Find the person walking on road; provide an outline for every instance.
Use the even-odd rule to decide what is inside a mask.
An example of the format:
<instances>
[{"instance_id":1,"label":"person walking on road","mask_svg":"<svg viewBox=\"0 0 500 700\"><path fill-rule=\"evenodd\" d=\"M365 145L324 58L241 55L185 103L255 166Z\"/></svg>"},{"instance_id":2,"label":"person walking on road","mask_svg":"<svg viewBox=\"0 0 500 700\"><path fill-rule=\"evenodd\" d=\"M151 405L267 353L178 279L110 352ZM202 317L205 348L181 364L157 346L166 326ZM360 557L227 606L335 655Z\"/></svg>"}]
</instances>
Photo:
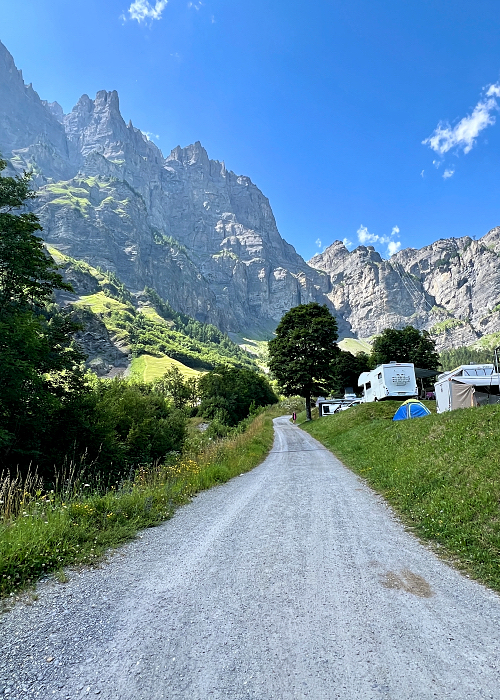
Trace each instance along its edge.
<instances>
[{"instance_id":1,"label":"person walking on road","mask_svg":"<svg viewBox=\"0 0 500 700\"><path fill-rule=\"evenodd\" d=\"M296 412L293 412L292 416L292 420L295 425L296 419Z\"/></svg>"}]
</instances>

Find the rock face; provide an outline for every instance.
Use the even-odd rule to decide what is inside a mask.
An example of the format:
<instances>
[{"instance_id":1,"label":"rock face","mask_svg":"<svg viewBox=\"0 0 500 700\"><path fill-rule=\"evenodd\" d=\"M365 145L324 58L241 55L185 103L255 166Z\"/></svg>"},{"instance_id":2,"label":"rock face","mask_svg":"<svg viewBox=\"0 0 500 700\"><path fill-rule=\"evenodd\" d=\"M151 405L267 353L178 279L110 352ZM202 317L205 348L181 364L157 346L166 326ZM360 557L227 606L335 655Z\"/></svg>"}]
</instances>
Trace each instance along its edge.
<instances>
[{"instance_id":1,"label":"rock face","mask_svg":"<svg viewBox=\"0 0 500 700\"><path fill-rule=\"evenodd\" d=\"M278 232L269 201L249 178L227 170L224 163L210 159L199 141L185 148L175 147L167 157L138 129L122 119L117 92L99 91L94 100L84 94L70 113L65 115L59 104L42 101L31 86L26 86L7 49L0 42L0 153L9 160L9 171L32 170L40 195L33 207L43 223L45 240L64 253L116 274L133 293L151 286L177 310L229 332L269 335L286 311L297 304L315 301L327 304L337 315L341 336L368 337L386 328L410 324L433 331L440 348L472 343L483 334L499 330L500 286L500 229L494 229L478 242L467 238L442 240L420 250L406 249L384 261L372 247L360 247L350 253L339 240L307 264Z\"/></svg>"},{"instance_id":2,"label":"rock face","mask_svg":"<svg viewBox=\"0 0 500 700\"><path fill-rule=\"evenodd\" d=\"M359 247L350 253L340 241L335 242L321 254L315 256L309 261L310 265L329 274L333 289L327 294L338 312L349 324L354 334L360 337L368 337L378 333L387 327L401 327L408 324L430 331L436 340L438 349L473 344L482 335L498 331L500 326L500 228L495 228L478 241L467 238L440 240L421 249L404 249L386 261L371 247Z\"/></svg>"},{"instance_id":3,"label":"rock face","mask_svg":"<svg viewBox=\"0 0 500 700\"><path fill-rule=\"evenodd\" d=\"M141 131L122 119L117 92L99 91L94 100L84 94L70 113L65 116L57 103L47 104L25 83L5 47L0 46L0 83L6 100L0 100L0 149L16 170L33 169L41 195L34 207L42 222L45 240L65 253L116 273L131 290L140 290L147 286L153 287L178 310L205 322L214 323L225 331L270 333L286 310L295 305L315 300L333 306L324 295L329 289L329 276L312 269L280 235L268 200L249 179L227 170L224 163L211 160L199 142L184 148L176 147L167 158Z\"/></svg>"}]
</instances>

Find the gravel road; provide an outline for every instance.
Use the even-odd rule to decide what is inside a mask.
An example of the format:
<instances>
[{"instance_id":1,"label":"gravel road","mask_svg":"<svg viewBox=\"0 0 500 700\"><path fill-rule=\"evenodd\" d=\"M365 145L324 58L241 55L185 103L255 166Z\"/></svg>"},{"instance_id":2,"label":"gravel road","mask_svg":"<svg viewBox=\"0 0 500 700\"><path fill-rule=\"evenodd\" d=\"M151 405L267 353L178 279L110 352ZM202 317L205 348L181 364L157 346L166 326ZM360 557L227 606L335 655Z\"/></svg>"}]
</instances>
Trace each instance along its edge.
<instances>
[{"instance_id":1,"label":"gravel road","mask_svg":"<svg viewBox=\"0 0 500 700\"><path fill-rule=\"evenodd\" d=\"M284 418L275 419L275 444L266 461L251 472L198 496L167 522L119 550L103 568L71 573L67 585L48 582L39 585L39 599L30 606L19 604L0 619L0 692L12 699L97 697L113 700L234 700L238 699L399 700L500 698L500 597L449 568L403 529L384 502L316 441Z\"/></svg>"}]
</instances>

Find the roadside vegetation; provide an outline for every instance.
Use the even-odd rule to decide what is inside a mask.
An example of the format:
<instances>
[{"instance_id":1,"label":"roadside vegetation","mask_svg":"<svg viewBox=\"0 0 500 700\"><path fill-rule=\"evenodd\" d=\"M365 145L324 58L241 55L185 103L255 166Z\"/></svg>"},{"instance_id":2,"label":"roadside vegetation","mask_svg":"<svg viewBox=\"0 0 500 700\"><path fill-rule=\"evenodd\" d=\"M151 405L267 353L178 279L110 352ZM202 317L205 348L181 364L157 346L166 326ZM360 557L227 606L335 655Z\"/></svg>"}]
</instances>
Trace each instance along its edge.
<instances>
[{"instance_id":1,"label":"roadside vegetation","mask_svg":"<svg viewBox=\"0 0 500 700\"><path fill-rule=\"evenodd\" d=\"M171 517L178 506L186 503L198 492L224 482L257 466L265 457L273 443L272 418L290 409L287 405L263 410L246 418L223 440L212 440L194 428L192 438L184 453L170 456L166 460L139 467L126 478L118 480L114 484L103 486L97 477L86 482L86 473L79 473L74 469L58 473L54 488L44 489L42 480L35 475L7 477L0 483L0 597L13 596L15 592L33 584L41 577L53 573L62 583L67 579L63 567L71 565L90 565L98 563L109 549L135 537L140 529L157 525Z\"/></svg>"},{"instance_id":2,"label":"roadside vegetation","mask_svg":"<svg viewBox=\"0 0 500 700\"><path fill-rule=\"evenodd\" d=\"M445 556L465 572L500 592L500 406L473 407L407 421L391 422L399 403L391 401L360 405L330 417L305 423L301 426L326 446L350 468L366 480L368 484L383 495L404 521L419 537L430 542Z\"/></svg>"}]
</instances>

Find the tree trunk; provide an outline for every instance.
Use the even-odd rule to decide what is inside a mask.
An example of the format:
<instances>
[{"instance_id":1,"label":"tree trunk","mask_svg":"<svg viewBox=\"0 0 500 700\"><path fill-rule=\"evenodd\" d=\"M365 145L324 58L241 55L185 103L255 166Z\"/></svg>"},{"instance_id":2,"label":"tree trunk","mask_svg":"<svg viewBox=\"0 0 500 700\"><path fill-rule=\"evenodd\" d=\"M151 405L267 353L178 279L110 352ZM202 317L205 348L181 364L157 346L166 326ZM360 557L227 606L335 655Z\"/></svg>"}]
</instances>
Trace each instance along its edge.
<instances>
[{"instance_id":1,"label":"tree trunk","mask_svg":"<svg viewBox=\"0 0 500 700\"><path fill-rule=\"evenodd\" d=\"M306 401L306 419L308 420L312 420L311 409L311 399L310 395L309 395L305 397Z\"/></svg>"}]
</instances>

